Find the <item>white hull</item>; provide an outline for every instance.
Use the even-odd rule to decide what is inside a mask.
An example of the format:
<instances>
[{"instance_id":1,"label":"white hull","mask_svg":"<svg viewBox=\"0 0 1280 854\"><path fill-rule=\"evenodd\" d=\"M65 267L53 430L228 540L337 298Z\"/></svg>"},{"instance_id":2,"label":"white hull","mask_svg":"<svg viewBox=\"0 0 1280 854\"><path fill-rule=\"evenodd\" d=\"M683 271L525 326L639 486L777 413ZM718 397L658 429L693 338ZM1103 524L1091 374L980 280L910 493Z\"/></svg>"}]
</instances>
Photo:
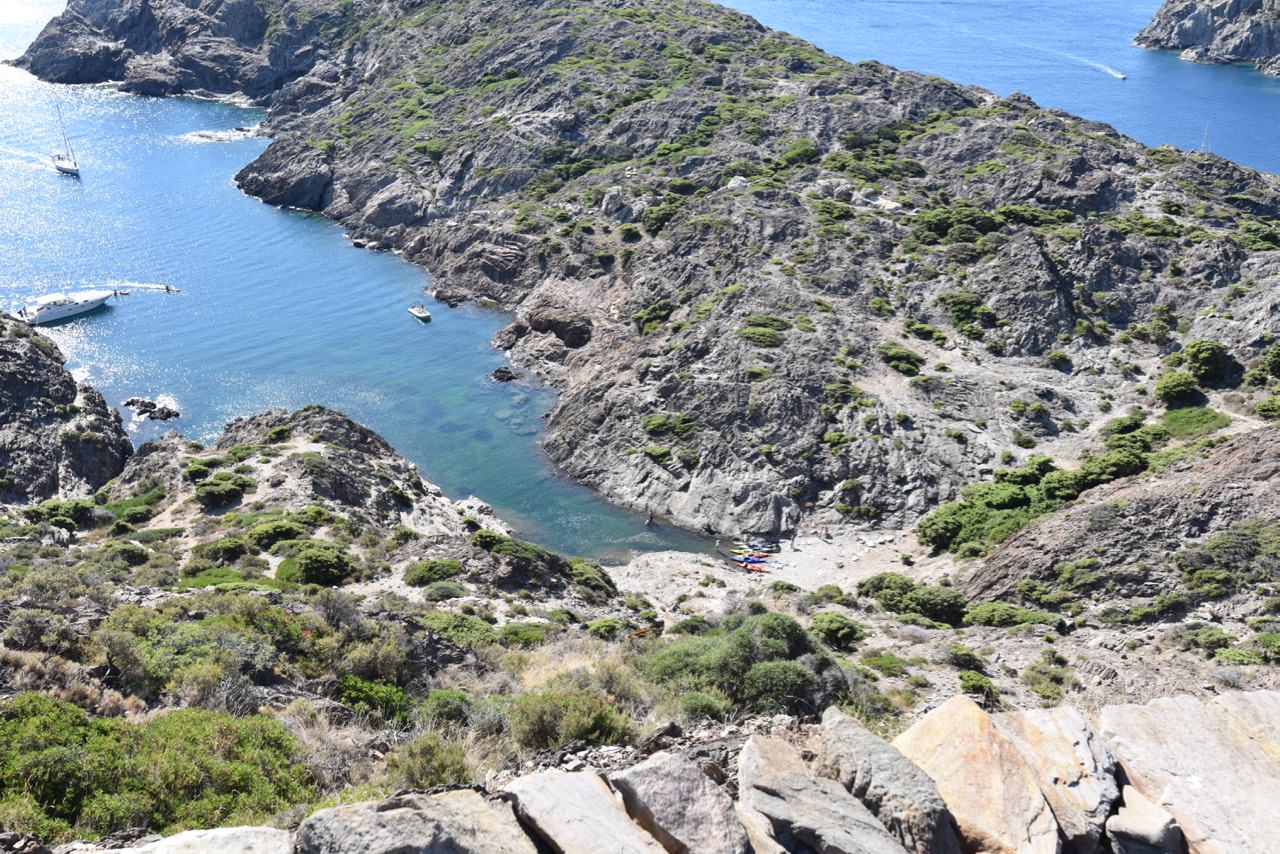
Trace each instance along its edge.
<instances>
[{"instance_id":1,"label":"white hull","mask_svg":"<svg viewBox=\"0 0 1280 854\"><path fill-rule=\"evenodd\" d=\"M78 167L64 165L60 163L55 163L55 167L58 172L68 175L78 177L80 176L80 171Z\"/></svg>"},{"instance_id":2,"label":"white hull","mask_svg":"<svg viewBox=\"0 0 1280 854\"><path fill-rule=\"evenodd\" d=\"M17 316L32 325L55 322L89 312L101 307L112 294L108 291L97 291L71 295L55 301L43 301L24 307L17 312Z\"/></svg>"}]
</instances>

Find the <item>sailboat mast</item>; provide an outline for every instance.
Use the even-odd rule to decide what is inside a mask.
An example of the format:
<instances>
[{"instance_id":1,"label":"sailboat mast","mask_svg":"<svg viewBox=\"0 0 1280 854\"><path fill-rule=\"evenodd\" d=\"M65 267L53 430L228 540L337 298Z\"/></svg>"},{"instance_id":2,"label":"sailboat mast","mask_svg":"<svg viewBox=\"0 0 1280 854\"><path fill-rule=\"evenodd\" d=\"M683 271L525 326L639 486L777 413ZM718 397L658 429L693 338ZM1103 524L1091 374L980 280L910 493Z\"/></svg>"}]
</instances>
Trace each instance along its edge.
<instances>
[{"instance_id":1,"label":"sailboat mast","mask_svg":"<svg viewBox=\"0 0 1280 854\"><path fill-rule=\"evenodd\" d=\"M56 102L55 104L58 114L61 133L64 141L64 153L74 164L75 160L66 131L63 115L60 104Z\"/></svg>"}]
</instances>

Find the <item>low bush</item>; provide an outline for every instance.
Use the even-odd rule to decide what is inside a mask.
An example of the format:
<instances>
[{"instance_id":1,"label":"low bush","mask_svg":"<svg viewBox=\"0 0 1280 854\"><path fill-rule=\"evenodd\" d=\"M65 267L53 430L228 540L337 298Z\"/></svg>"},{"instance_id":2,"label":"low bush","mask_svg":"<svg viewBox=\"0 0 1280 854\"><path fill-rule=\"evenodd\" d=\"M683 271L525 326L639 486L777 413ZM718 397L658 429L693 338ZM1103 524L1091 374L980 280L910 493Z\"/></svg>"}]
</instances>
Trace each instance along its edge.
<instances>
[{"instance_id":1,"label":"low bush","mask_svg":"<svg viewBox=\"0 0 1280 854\"><path fill-rule=\"evenodd\" d=\"M136 726L119 718L93 718L75 705L36 694L21 694L0 705L0 807L8 832L31 833L46 840L91 839L128 828L142 827L164 834L187 828L267 823L271 816L295 804L308 802L316 796L294 741L275 720L258 716L237 718L225 713L191 709L172 710Z\"/></svg>"},{"instance_id":2,"label":"low bush","mask_svg":"<svg viewBox=\"0 0 1280 854\"><path fill-rule=\"evenodd\" d=\"M346 674L339 679L337 692L338 700L356 710L375 715L383 722L406 723L413 706L412 698L402 689L394 685L367 680Z\"/></svg>"},{"instance_id":3,"label":"low bush","mask_svg":"<svg viewBox=\"0 0 1280 854\"><path fill-rule=\"evenodd\" d=\"M628 739L630 731L629 721L600 693L591 691L549 692L522 694L515 699L509 712L509 724L512 737L518 746L527 750L551 749L573 741L580 741L596 745L624 743Z\"/></svg>"},{"instance_id":4,"label":"low bush","mask_svg":"<svg viewBox=\"0 0 1280 854\"><path fill-rule=\"evenodd\" d=\"M477 617L444 611L435 611L422 616L420 620L423 626L463 646L476 646L496 642L497 634L493 627Z\"/></svg>"},{"instance_id":5,"label":"low bush","mask_svg":"<svg viewBox=\"0 0 1280 854\"><path fill-rule=\"evenodd\" d=\"M970 670L960 671L959 677L961 690L965 693L975 696L985 705L995 704L999 698L999 692L992 680L981 673Z\"/></svg>"},{"instance_id":6,"label":"low bush","mask_svg":"<svg viewBox=\"0 0 1280 854\"><path fill-rule=\"evenodd\" d=\"M1061 618L1051 613L1024 608L1002 602L990 602L972 606L965 614L962 622L966 625L979 625L997 627L1008 627L1024 625L1039 625L1056 626L1061 622Z\"/></svg>"},{"instance_id":7,"label":"low bush","mask_svg":"<svg viewBox=\"0 0 1280 854\"><path fill-rule=\"evenodd\" d=\"M466 784L471 778L462 743L447 741L435 732L425 732L391 753L387 759L387 776L392 783L399 787L414 789L428 789L436 786Z\"/></svg>"},{"instance_id":8,"label":"low bush","mask_svg":"<svg viewBox=\"0 0 1280 854\"><path fill-rule=\"evenodd\" d=\"M587 627L589 633L595 637L606 640L610 640L614 639L623 631L624 627L623 623L619 619L612 617L603 617L590 622Z\"/></svg>"},{"instance_id":9,"label":"low bush","mask_svg":"<svg viewBox=\"0 0 1280 854\"><path fill-rule=\"evenodd\" d=\"M470 709L470 700L466 693L458 690L444 689L436 689L429 692L419 708L422 719L432 726L451 724L460 725L466 723Z\"/></svg>"},{"instance_id":10,"label":"low bush","mask_svg":"<svg viewBox=\"0 0 1280 854\"><path fill-rule=\"evenodd\" d=\"M356 562L346 553L334 545L319 543L305 543L294 555L281 563L277 570L276 576L278 580L325 586L336 586L341 584L356 572L358 568Z\"/></svg>"},{"instance_id":11,"label":"low bush","mask_svg":"<svg viewBox=\"0 0 1280 854\"><path fill-rule=\"evenodd\" d=\"M774 660L755 663L746 672L743 687L743 695L746 702L753 708L763 712L814 712L810 699L815 679L813 672L793 661Z\"/></svg>"},{"instance_id":12,"label":"low bush","mask_svg":"<svg viewBox=\"0 0 1280 854\"><path fill-rule=\"evenodd\" d=\"M823 612L813 616L809 624L809 631L826 645L835 649L847 650L866 637L867 633L866 627L842 614L834 612Z\"/></svg>"},{"instance_id":13,"label":"low bush","mask_svg":"<svg viewBox=\"0 0 1280 854\"><path fill-rule=\"evenodd\" d=\"M695 721L707 719L718 721L724 720L727 716L729 711L729 704L724 700L704 691L690 691L680 695L678 702L682 716L689 721Z\"/></svg>"},{"instance_id":14,"label":"low bush","mask_svg":"<svg viewBox=\"0 0 1280 854\"><path fill-rule=\"evenodd\" d=\"M405 583L414 586L425 586L434 582L444 581L461 574L464 568L461 560L451 559L427 559L411 565L404 570L403 579Z\"/></svg>"}]
</instances>

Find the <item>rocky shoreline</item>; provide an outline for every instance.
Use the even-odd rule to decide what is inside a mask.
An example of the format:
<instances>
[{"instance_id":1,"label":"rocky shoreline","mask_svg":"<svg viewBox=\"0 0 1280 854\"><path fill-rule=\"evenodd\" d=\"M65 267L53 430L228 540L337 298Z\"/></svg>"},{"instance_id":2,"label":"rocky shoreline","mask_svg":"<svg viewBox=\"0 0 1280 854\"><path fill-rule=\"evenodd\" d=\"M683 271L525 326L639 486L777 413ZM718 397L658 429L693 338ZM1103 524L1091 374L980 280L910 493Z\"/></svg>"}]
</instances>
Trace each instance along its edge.
<instances>
[{"instance_id":1,"label":"rocky shoreline","mask_svg":"<svg viewBox=\"0 0 1280 854\"><path fill-rule=\"evenodd\" d=\"M1252 63L1264 74L1280 77L1280 23L1274 5L1254 0L1220 0L1214 3L1203 0L1166 0L1149 23L1136 37L1137 43L1147 48L1179 50L1181 60L1206 63Z\"/></svg>"},{"instance_id":2,"label":"rocky shoreline","mask_svg":"<svg viewBox=\"0 0 1280 854\"><path fill-rule=\"evenodd\" d=\"M1269 221L1280 212L1276 181L1211 156L1147 149L1107 128L1062 113L869 63L850 65L728 10L690 0L672 6L632 0L568 14L555 5L471 3L426 11L414 3L244 2L232 12L171 2L126 2L113 12L75 0L18 62L46 79L68 82L121 78L129 92L248 94L271 109L264 129L274 141L238 178L243 189L269 202L322 212L369 246L395 250L432 271L442 300L491 298L517 315L496 341L516 362L561 389L543 444L564 471L617 501L695 529L726 533L788 530L803 516L829 525L903 528L1005 459L1022 460L1034 451L1074 459L1095 440L1100 415L1144 402L1145 382L1164 356L1194 337L1219 338L1244 362L1263 347L1266 284L1277 276ZM1234 312L1213 311L1230 293Z\"/></svg>"}]
</instances>

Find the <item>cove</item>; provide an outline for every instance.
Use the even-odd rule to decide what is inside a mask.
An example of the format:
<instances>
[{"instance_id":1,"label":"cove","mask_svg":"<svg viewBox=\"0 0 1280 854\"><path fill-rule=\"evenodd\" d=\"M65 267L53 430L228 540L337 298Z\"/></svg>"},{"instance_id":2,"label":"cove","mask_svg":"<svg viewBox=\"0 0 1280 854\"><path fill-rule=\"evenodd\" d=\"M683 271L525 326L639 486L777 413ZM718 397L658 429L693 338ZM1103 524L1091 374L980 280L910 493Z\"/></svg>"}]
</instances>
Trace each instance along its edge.
<instances>
[{"instance_id":1,"label":"cove","mask_svg":"<svg viewBox=\"0 0 1280 854\"><path fill-rule=\"evenodd\" d=\"M1148 51L1131 43L1159 6L1158 0L1079 0L1070 4L1048 0L855 0L729 0L728 5L850 61L873 59L907 70L937 75L956 82L981 86L1004 96L1019 90L1043 105L1114 125L1118 130L1149 145L1171 144L1186 149L1200 149L1208 127L1208 147L1212 152L1260 170L1280 172L1280 149L1273 130L1280 125L1280 79L1268 77L1249 67L1202 65L1180 61L1174 52ZM1112 71L1126 75L1122 81Z\"/></svg>"},{"instance_id":2,"label":"cove","mask_svg":"<svg viewBox=\"0 0 1280 854\"><path fill-rule=\"evenodd\" d=\"M170 423L128 422L135 445L170 428L202 441L215 437L228 419L270 409L324 403L375 429L451 497L479 496L529 539L564 553L615 561L636 550L707 548L699 537L665 526L645 527L643 517L610 505L586 488L561 477L535 444L544 414L555 400L552 391L533 383L497 384L487 375L506 360L488 344L507 316L469 306L453 309L431 301L421 291L431 281L422 270L392 255L354 248L338 227L320 217L272 208L240 193L231 177L265 147L267 140L199 141L192 133L229 130L261 121L262 111L191 99L146 100L101 88L48 86L15 69L0 65L0 307L10 309L37 294L134 282L168 284L182 289L174 295L137 289L96 314L46 329L61 347L77 377L92 383L116 407L131 396L170 396L184 416ZM0 56L15 56L61 5L38 0L0 9ZM60 102L85 176L79 182L54 174L47 156L60 148L54 101ZM405 310L426 299L434 319L423 325Z\"/></svg>"}]
</instances>

